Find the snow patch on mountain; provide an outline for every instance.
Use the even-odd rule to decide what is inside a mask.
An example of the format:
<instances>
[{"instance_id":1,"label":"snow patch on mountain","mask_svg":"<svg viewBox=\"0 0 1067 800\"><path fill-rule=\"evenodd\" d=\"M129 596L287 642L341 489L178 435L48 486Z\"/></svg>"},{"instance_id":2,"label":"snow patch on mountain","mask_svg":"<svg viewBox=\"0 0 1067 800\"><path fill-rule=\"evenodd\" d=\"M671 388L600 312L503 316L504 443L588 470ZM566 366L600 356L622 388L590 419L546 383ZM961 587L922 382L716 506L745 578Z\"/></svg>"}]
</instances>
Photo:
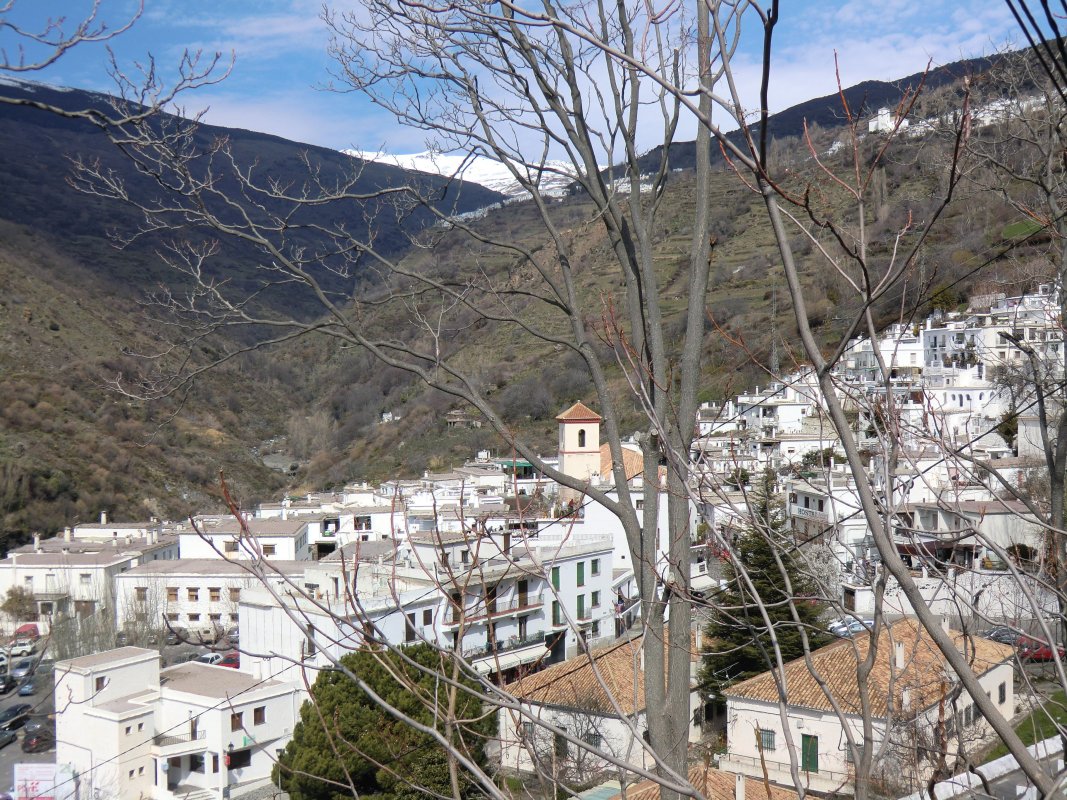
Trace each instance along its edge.
<instances>
[{"instance_id":1,"label":"snow patch on mountain","mask_svg":"<svg viewBox=\"0 0 1067 800\"><path fill-rule=\"evenodd\" d=\"M482 156L447 155L433 152L425 152L405 155L344 149L345 154L361 159L444 177L458 177L465 181L473 182L512 198L523 198L528 196L527 192L515 178L510 168L504 163ZM574 166L566 162L552 161L547 162L537 181L543 194L550 196L564 196L575 175Z\"/></svg>"}]
</instances>

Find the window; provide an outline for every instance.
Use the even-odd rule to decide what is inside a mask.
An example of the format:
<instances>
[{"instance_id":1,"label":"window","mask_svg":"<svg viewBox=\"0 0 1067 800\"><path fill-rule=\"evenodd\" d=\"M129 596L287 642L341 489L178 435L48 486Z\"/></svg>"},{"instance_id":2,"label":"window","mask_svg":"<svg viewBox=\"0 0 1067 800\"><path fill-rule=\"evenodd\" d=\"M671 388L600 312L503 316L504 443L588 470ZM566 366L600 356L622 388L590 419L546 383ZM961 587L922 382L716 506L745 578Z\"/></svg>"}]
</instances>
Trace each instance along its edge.
<instances>
[{"instance_id":1,"label":"window","mask_svg":"<svg viewBox=\"0 0 1067 800\"><path fill-rule=\"evenodd\" d=\"M144 774L144 767L142 766L138 768L138 775L140 776Z\"/></svg>"},{"instance_id":2,"label":"window","mask_svg":"<svg viewBox=\"0 0 1067 800\"><path fill-rule=\"evenodd\" d=\"M167 600L170 602L178 602L178 587L167 587L166 591L167 593Z\"/></svg>"},{"instance_id":3,"label":"window","mask_svg":"<svg viewBox=\"0 0 1067 800\"><path fill-rule=\"evenodd\" d=\"M143 731L144 725L143 721L142 723L138 723L137 728L138 732L139 732Z\"/></svg>"},{"instance_id":4,"label":"window","mask_svg":"<svg viewBox=\"0 0 1067 800\"><path fill-rule=\"evenodd\" d=\"M128 736L131 734L132 730L132 726L126 726L125 729L125 735Z\"/></svg>"},{"instance_id":5,"label":"window","mask_svg":"<svg viewBox=\"0 0 1067 800\"><path fill-rule=\"evenodd\" d=\"M855 764L853 748L846 743L844 754L846 763L851 764ZM863 744L858 742L855 748L862 760L864 753Z\"/></svg>"},{"instance_id":6,"label":"window","mask_svg":"<svg viewBox=\"0 0 1067 800\"><path fill-rule=\"evenodd\" d=\"M240 598L241 588L229 588L229 600L232 602L238 602Z\"/></svg>"},{"instance_id":7,"label":"window","mask_svg":"<svg viewBox=\"0 0 1067 800\"><path fill-rule=\"evenodd\" d=\"M243 726L243 712L231 713L231 731L240 731Z\"/></svg>"},{"instance_id":8,"label":"window","mask_svg":"<svg viewBox=\"0 0 1067 800\"><path fill-rule=\"evenodd\" d=\"M95 691L100 691L104 689L107 683L107 678L104 676L98 676L95 680Z\"/></svg>"},{"instance_id":9,"label":"window","mask_svg":"<svg viewBox=\"0 0 1067 800\"><path fill-rule=\"evenodd\" d=\"M585 562L577 562L577 586L581 587L585 585Z\"/></svg>"},{"instance_id":10,"label":"window","mask_svg":"<svg viewBox=\"0 0 1067 800\"><path fill-rule=\"evenodd\" d=\"M578 431L578 447L583 449L586 445L586 432L583 428Z\"/></svg>"},{"instance_id":11,"label":"window","mask_svg":"<svg viewBox=\"0 0 1067 800\"><path fill-rule=\"evenodd\" d=\"M554 600L552 603L552 621L553 625L558 626L563 625L560 603Z\"/></svg>"},{"instance_id":12,"label":"window","mask_svg":"<svg viewBox=\"0 0 1067 800\"><path fill-rule=\"evenodd\" d=\"M188 600L191 602L197 602L199 599L199 591L198 587L189 587L187 590Z\"/></svg>"},{"instance_id":13,"label":"window","mask_svg":"<svg viewBox=\"0 0 1067 800\"><path fill-rule=\"evenodd\" d=\"M590 638L596 639L600 637L600 621L599 620L592 622L590 633Z\"/></svg>"},{"instance_id":14,"label":"window","mask_svg":"<svg viewBox=\"0 0 1067 800\"><path fill-rule=\"evenodd\" d=\"M137 602L143 602L147 601L147 587L136 587L135 594Z\"/></svg>"},{"instance_id":15,"label":"window","mask_svg":"<svg viewBox=\"0 0 1067 800\"><path fill-rule=\"evenodd\" d=\"M238 542L234 540L229 540L224 542L224 553L234 553L238 551Z\"/></svg>"},{"instance_id":16,"label":"window","mask_svg":"<svg viewBox=\"0 0 1067 800\"><path fill-rule=\"evenodd\" d=\"M560 588L560 568L556 566L552 568L551 575L551 582L553 587L557 592Z\"/></svg>"},{"instance_id":17,"label":"window","mask_svg":"<svg viewBox=\"0 0 1067 800\"><path fill-rule=\"evenodd\" d=\"M219 773L219 758L218 754L212 754L212 773Z\"/></svg>"},{"instance_id":18,"label":"window","mask_svg":"<svg viewBox=\"0 0 1067 800\"><path fill-rule=\"evenodd\" d=\"M591 607L595 608L600 606L600 597L601 593L598 591L594 591L591 595Z\"/></svg>"},{"instance_id":19,"label":"window","mask_svg":"<svg viewBox=\"0 0 1067 800\"><path fill-rule=\"evenodd\" d=\"M81 584L86 585L91 583L92 579L91 573L80 573L79 577Z\"/></svg>"},{"instance_id":20,"label":"window","mask_svg":"<svg viewBox=\"0 0 1067 800\"><path fill-rule=\"evenodd\" d=\"M189 613L188 616L188 622L199 622L201 614L197 613Z\"/></svg>"},{"instance_id":21,"label":"window","mask_svg":"<svg viewBox=\"0 0 1067 800\"><path fill-rule=\"evenodd\" d=\"M591 747L599 749L603 740L599 733L587 733L582 736L582 740Z\"/></svg>"},{"instance_id":22,"label":"window","mask_svg":"<svg viewBox=\"0 0 1067 800\"><path fill-rule=\"evenodd\" d=\"M534 722L525 721L521 723L520 733L522 740L528 742L532 741L534 733Z\"/></svg>"},{"instance_id":23,"label":"window","mask_svg":"<svg viewBox=\"0 0 1067 800\"><path fill-rule=\"evenodd\" d=\"M306 628L306 636L304 644L304 656L306 657L314 655L317 649L315 639L315 627L309 623Z\"/></svg>"},{"instance_id":24,"label":"window","mask_svg":"<svg viewBox=\"0 0 1067 800\"><path fill-rule=\"evenodd\" d=\"M1006 683L1002 682L998 688L998 703L1003 705L1006 701Z\"/></svg>"},{"instance_id":25,"label":"window","mask_svg":"<svg viewBox=\"0 0 1067 800\"><path fill-rule=\"evenodd\" d=\"M406 615L405 636L405 642L408 643L416 641L415 618L415 613L410 613Z\"/></svg>"},{"instance_id":26,"label":"window","mask_svg":"<svg viewBox=\"0 0 1067 800\"><path fill-rule=\"evenodd\" d=\"M557 758L563 758L567 756L569 751L569 743L565 736L559 732L554 735L554 750Z\"/></svg>"},{"instance_id":27,"label":"window","mask_svg":"<svg viewBox=\"0 0 1067 800\"><path fill-rule=\"evenodd\" d=\"M276 553L276 545L271 544L267 545L263 545L262 551L264 556L267 557L274 556Z\"/></svg>"},{"instance_id":28,"label":"window","mask_svg":"<svg viewBox=\"0 0 1067 800\"><path fill-rule=\"evenodd\" d=\"M128 777L131 781L134 777L135 772L132 768L128 773Z\"/></svg>"},{"instance_id":29,"label":"window","mask_svg":"<svg viewBox=\"0 0 1067 800\"><path fill-rule=\"evenodd\" d=\"M222 613L210 613L208 616L212 622L221 622L222 617Z\"/></svg>"},{"instance_id":30,"label":"window","mask_svg":"<svg viewBox=\"0 0 1067 800\"><path fill-rule=\"evenodd\" d=\"M635 503L635 506L636 510L643 510L644 503L644 499L637 499Z\"/></svg>"},{"instance_id":31,"label":"window","mask_svg":"<svg viewBox=\"0 0 1067 800\"><path fill-rule=\"evenodd\" d=\"M260 725L265 724L266 718L266 707L264 706L254 707L253 714L253 719L254 725Z\"/></svg>"},{"instance_id":32,"label":"window","mask_svg":"<svg viewBox=\"0 0 1067 800\"><path fill-rule=\"evenodd\" d=\"M190 771L204 773L204 759L202 755L196 754L191 754L189 757L189 765Z\"/></svg>"},{"instance_id":33,"label":"window","mask_svg":"<svg viewBox=\"0 0 1067 800\"><path fill-rule=\"evenodd\" d=\"M577 595L577 616L579 620L586 618L585 603L585 595Z\"/></svg>"},{"instance_id":34,"label":"window","mask_svg":"<svg viewBox=\"0 0 1067 800\"><path fill-rule=\"evenodd\" d=\"M251 752L248 748L244 750L236 751L228 755L228 769L238 769L250 766L251 762Z\"/></svg>"},{"instance_id":35,"label":"window","mask_svg":"<svg viewBox=\"0 0 1067 800\"><path fill-rule=\"evenodd\" d=\"M758 731L760 747L763 751L774 751L776 747L776 734L774 730L760 729Z\"/></svg>"},{"instance_id":36,"label":"window","mask_svg":"<svg viewBox=\"0 0 1067 800\"><path fill-rule=\"evenodd\" d=\"M217 602L221 601L221 587L209 587L209 602Z\"/></svg>"},{"instance_id":37,"label":"window","mask_svg":"<svg viewBox=\"0 0 1067 800\"><path fill-rule=\"evenodd\" d=\"M424 609L423 614L422 620L424 626L432 626L432 609Z\"/></svg>"},{"instance_id":38,"label":"window","mask_svg":"<svg viewBox=\"0 0 1067 800\"><path fill-rule=\"evenodd\" d=\"M166 619L170 622L178 622L180 618L180 614L171 612L166 614Z\"/></svg>"},{"instance_id":39,"label":"window","mask_svg":"<svg viewBox=\"0 0 1067 800\"><path fill-rule=\"evenodd\" d=\"M591 575L596 576L600 574L600 559L592 559L590 563L590 571Z\"/></svg>"}]
</instances>

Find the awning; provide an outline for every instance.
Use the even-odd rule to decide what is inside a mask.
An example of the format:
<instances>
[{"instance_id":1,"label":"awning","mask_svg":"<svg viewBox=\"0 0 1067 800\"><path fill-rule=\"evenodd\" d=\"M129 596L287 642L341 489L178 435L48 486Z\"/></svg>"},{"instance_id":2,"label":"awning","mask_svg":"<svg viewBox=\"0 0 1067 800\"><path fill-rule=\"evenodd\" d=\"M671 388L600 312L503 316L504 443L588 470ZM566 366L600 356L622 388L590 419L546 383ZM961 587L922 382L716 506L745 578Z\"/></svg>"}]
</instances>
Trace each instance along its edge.
<instances>
[{"instance_id":1,"label":"awning","mask_svg":"<svg viewBox=\"0 0 1067 800\"><path fill-rule=\"evenodd\" d=\"M502 672L522 664L531 663L544 656L546 652L545 644L541 642L531 646L493 656L484 657L472 663L478 673L485 675L496 672Z\"/></svg>"}]
</instances>

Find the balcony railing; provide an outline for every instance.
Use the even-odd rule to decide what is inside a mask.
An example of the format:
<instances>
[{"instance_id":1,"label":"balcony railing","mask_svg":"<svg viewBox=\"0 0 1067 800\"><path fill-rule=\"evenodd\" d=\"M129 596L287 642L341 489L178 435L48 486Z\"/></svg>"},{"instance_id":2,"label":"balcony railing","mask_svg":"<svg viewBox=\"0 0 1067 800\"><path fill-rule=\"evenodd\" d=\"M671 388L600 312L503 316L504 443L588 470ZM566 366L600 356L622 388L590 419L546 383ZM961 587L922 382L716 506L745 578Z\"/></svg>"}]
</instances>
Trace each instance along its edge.
<instances>
[{"instance_id":1,"label":"balcony railing","mask_svg":"<svg viewBox=\"0 0 1067 800\"><path fill-rule=\"evenodd\" d=\"M510 637L506 640L488 643L484 646L465 649L462 654L465 659L472 660L494 656L511 651L541 644L545 642L545 632L540 632L523 638L516 636Z\"/></svg>"},{"instance_id":2,"label":"balcony railing","mask_svg":"<svg viewBox=\"0 0 1067 800\"><path fill-rule=\"evenodd\" d=\"M194 733L157 735L153 737L153 742L156 746L165 747L187 744L197 741L202 740L206 738L206 730L202 730Z\"/></svg>"},{"instance_id":3,"label":"balcony railing","mask_svg":"<svg viewBox=\"0 0 1067 800\"><path fill-rule=\"evenodd\" d=\"M487 607L482 598L476 606L464 608L462 612L464 621L469 623L489 618L513 613L524 610L532 610L542 607L543 603L539 595L518 596L510 600L490 602ZM445 617L445 624L452 625L460 624L461 611L451 606L447 611Z\"/></svg>"},{"instance_id":4,"label":"balcony railing","mask_svg":"<svg viewBox=\"0 0 1067 800\"><path fill-rule=\"evenodd\" d=\"M791 765L787 762L779 762L768 759L742 755L730 752L723 755L720 760L720 766L726 769L726 762L733 762L740 765L744 765L762 770L764 766L770 771L778 771L791 775ZM801 773L807 777L809 781L816 776L819 780L837 784L842 787L855 781L855 775L851 772L834 771L821 768L814 770L805 770L802 764L799 764Z\"/></svg>"}]
</instances>

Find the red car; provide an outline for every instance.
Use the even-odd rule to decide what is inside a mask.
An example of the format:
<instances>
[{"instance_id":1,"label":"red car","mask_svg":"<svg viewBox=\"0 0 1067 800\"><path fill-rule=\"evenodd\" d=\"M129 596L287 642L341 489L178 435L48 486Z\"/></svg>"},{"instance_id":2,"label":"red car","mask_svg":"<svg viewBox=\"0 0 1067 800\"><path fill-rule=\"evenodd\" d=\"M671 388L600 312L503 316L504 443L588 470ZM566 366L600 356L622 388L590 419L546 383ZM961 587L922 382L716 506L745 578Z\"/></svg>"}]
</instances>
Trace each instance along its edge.
<instances>
[{"instance_id":1,"label":"red car","mask_svg":"<svg viewBox=\"0 0 1067 800\"><path fill-rule=\"evenodd\" d=\"M1048 662L1053 660L1053 653L1051 645L1046 642L1025 636L1019 638L1016 643L1017 651L1020 659L1036 662ZM1066 653L1063 645L1056 645L1057 654L1062 659Z\"/></svg>"},{"instance_id":2,"label":"red car","mask_svg":"<svg viewBox=\"0 0 1067 800\"><path fill-rule=\"evenodd\" d=\"M239 653L235 651L228 654L216 665L222 667L227 667L236 669L240 667L240 662Z\"/></svg>"}]
</instances>

